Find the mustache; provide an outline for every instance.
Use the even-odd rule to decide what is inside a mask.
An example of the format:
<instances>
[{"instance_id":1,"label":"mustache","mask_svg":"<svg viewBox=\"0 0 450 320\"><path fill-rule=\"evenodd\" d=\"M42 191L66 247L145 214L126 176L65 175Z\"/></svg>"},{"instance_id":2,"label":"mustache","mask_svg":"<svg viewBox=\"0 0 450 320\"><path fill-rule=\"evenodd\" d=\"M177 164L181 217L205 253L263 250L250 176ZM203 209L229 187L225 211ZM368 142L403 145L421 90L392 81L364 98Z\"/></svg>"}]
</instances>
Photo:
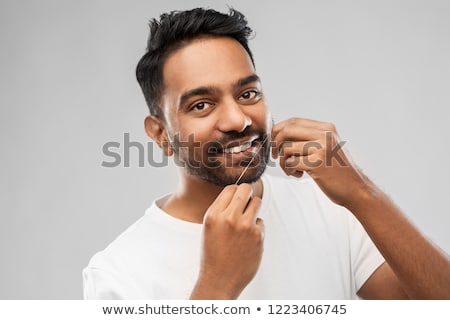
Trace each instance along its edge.
<instances>
[{"instance_id":1,"label":"mustache","mask_svg":"<svg viewBox=\"0 0 450 320\"><path fill-rule=\"evenodd\" d=\"M217 138L216 139L205 144L206 150L214 152L214 151L218 151L223 150L226 145L234 141L239 140L246 140L246 138L250 139L251 137L258 136L257 140L264 141L269 134L265 130L261 129L250 128L246 128L245 130L241 132L233 131L225 134L221 137Z\"/></svg>"}]
</instances>

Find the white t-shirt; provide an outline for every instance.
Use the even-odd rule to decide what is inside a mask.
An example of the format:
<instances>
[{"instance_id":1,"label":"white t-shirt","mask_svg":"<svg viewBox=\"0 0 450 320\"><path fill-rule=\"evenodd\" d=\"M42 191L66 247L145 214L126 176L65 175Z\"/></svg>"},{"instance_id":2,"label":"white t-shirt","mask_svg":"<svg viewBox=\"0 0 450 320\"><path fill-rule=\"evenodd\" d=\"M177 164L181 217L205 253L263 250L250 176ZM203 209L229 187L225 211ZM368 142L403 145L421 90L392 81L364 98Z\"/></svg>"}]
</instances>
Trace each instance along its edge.
<instances>
[{"instance_id":1,"label":"white t-shirt","mask_svg":"<svg viewBox=\"0 0 450 320\"><path fill-rule=\"evenodd\" d=\"M239 299L355 299L357 291L384 260L358 221L346 209L331 202L322 192L311 178L293 179L264 175L262 179L264 188L262 203L259 213L265 224L264 253L258 272L241 294ZM83 272L85 299L188 299L197 279L200 261L202 225L188 222L174 218L160 209L162 203L166 200L167 196L154 202L142 217L115 240L104 250L95 255Z\"/></svg>"}]
</instances>

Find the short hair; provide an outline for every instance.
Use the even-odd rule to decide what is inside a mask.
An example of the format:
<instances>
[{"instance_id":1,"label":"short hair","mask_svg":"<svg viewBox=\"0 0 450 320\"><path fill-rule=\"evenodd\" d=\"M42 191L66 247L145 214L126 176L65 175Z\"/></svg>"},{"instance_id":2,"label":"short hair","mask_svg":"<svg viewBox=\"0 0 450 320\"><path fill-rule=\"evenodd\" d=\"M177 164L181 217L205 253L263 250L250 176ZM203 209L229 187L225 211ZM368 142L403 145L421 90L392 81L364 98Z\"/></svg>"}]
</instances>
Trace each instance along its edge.
<instances>
[{"instance_id":1,"label":"short hair","mask_svg":"<svg viewBox=\"0 0 450 320\"><path fill-rule=\"evenodd\" d=\"M143 93L151 115L165 119L160 106L164 87L163 68L165 61L170 54L188 44L195 39L209 36L224 37L229 37L236 40L242 45L249 55L254 66L253 56L248 44L248 40L253 32L251 28L247 26L247 21L244 15L235 9L230 8L228 14L221 13L211 9L195 8L195 9L184 11L173 11L169 13L165 13L160 16L160 21L153 19L149 21L150 33L148 40L146 52L138 63L136 70L136 76Z\"/></svg>"}]
</instances>

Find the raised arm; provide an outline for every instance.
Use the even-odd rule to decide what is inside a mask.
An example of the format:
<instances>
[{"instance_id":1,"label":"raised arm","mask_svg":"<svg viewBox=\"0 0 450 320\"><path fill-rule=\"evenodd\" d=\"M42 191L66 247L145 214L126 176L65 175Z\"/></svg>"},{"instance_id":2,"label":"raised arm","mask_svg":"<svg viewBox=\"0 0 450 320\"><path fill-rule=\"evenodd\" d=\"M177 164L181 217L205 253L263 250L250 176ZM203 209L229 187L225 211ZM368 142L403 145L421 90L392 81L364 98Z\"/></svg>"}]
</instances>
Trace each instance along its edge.
<instances>
[{"instance_id":1,"label":"raised arm","mask_svg":"<svg viewBox=\"0 0 450 320\"><path fill-rule=\"evenodd\" d=\"M450 257L430 241L415 227L392 201L353 164L343 149L334 125L306 119L294 118L279 123L274 126L272 134L273 146L273 157L279 157L281 166L286 174L299 177L306 171L332 201L349 209L361 223L387 263L379 268L368 280L359 293L366 298L379 298L383 299L394 298L429 299L450 299Z\"/></svg>"}]
</instances>

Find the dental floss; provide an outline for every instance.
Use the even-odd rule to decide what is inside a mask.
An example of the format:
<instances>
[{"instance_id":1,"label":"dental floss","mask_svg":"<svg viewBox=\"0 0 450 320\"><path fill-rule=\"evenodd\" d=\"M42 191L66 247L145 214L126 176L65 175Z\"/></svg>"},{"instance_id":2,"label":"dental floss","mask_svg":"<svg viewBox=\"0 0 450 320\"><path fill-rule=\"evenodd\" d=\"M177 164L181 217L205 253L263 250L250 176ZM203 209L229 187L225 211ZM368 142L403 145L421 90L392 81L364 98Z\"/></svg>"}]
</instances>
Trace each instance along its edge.
<instances>
[{"instance_id":1,"label":"dental floss","mask_svg":"<svg viewBox=\"0 0 450 320\"><path fill-rule=\"evenodd\" d=\"M267 140L270 135L266 135L266 137L262 142L256 151L254 155L251 159L248 164L244 169L240 176L239 176L237 180L234 184L237 185L249 167L253 161L264 144Z\"/></svg>"}]
</instances>

